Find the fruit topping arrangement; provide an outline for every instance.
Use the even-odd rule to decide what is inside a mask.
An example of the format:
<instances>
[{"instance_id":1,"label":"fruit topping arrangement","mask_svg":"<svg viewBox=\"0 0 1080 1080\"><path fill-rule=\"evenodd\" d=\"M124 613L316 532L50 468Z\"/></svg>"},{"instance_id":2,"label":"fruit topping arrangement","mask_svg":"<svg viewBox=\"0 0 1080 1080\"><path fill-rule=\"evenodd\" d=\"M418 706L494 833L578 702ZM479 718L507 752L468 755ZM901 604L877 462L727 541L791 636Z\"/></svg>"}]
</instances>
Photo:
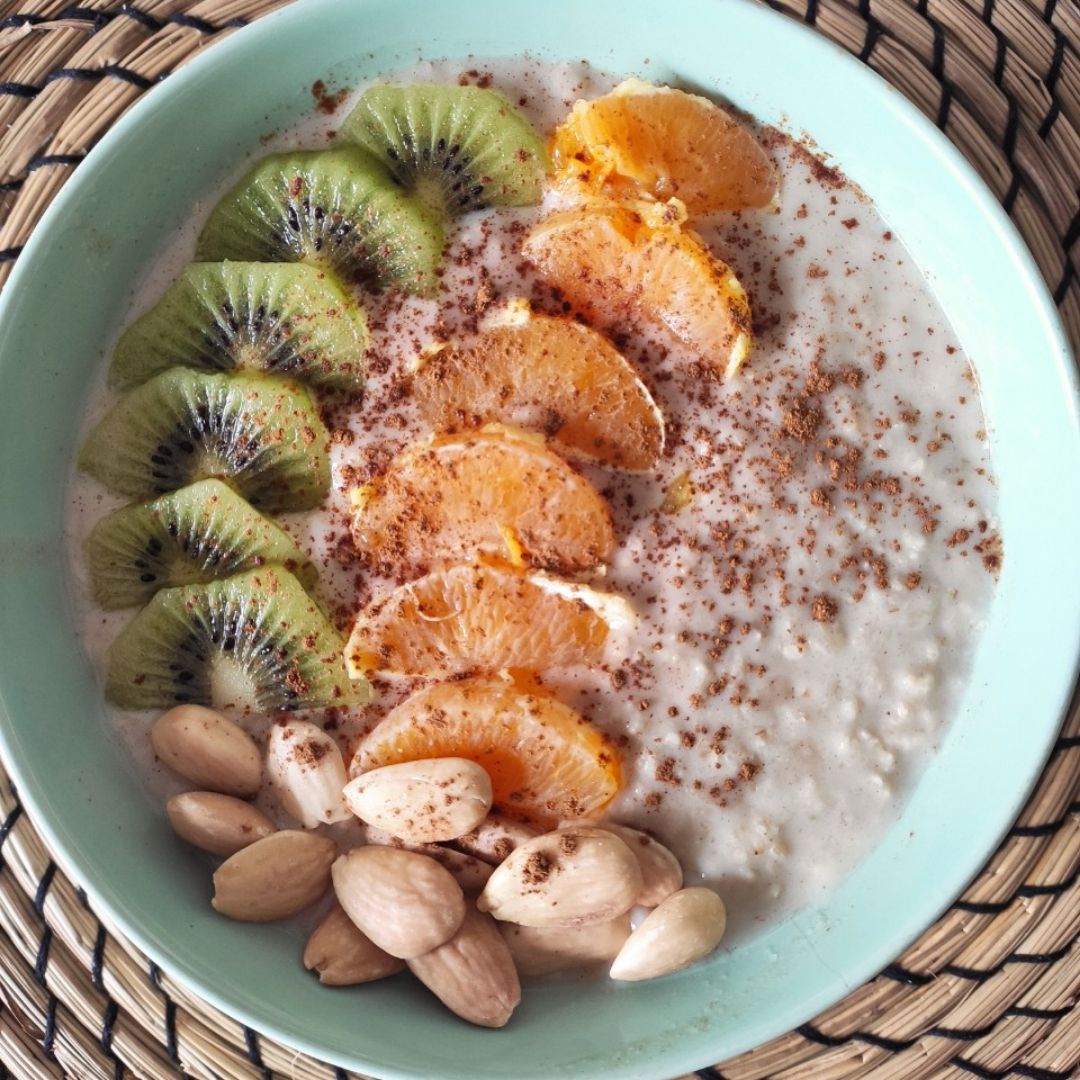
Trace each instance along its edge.
<instances>
[{"instance_id":1,"label":"fruit topping arrangement","mask_svg":"<svg viewBox=\"0 0 1080 1080\"><path fill-rule=\"evenodd\" d=\"M635 319L657 327L716 378L734 377L751 349L749 300L736 277L687 225L693 217L774 203L775 170L747 128L706 99L632 80L596 101L579 102L545 145L522 114L496 91L470 86L370 86L341 125L332 148L272 154L257 162L212 210L198 239L196 258L118 341L108 383L123 395L86 438L79 465L116 494L139 501L102 517L85 542L93 596L104 609L139 608L108 649L105 695L121 709L164 711L149 730L157 759L193 786L165 807L178 836L224 861L214 874L213 908L229 918L253 922L290 918L333 893L334 903L310 935L302 961L328 986L354 985L408 969L452 1010L475 1025L502 1027L520 1000L519 978L608 962L612 978L629 982L671 973L711 953L724 933L725 906L710 889L685 887L677 859L654 838L604 818L623 778L618 751L605 735L543 685L546 671L598 664L636 614L624 597L595 586L619 544L606 500L572 462L647 474L664 454L665 420L640 375L601 330ZM523 299L505 298L466 341L434 341L400 379L430 435L406 448L368 482L349 491L352 542L363 567L390 583L357 612L347 642L326 614L316 566L272 514L313 510L331 496L331 436L319 412L328 402L357 402L364 385L370 290L438 296L446 235L461 214L542 203L548 211L522 239L520 253L568 302L564 316L537 313ZM371 699L374 678L402 681L404 695L358 743L345 746L317 710L342 711ZM274 719L260 742L213 706ZM298 826L282 830L249 800L263 794Z\"/></svg>"},{"instance_id":2,"label":"fruit topping arrangement","mask_svg":"<svg viewBox=\"0 0 1080 1080\"><path fill-rule=\"evenodd\" d=\"M424 420L437 432L471 431L493 422L541 433L553 450L569 458L635 472L650 471L664 450L664 417L635 370L607 338L580 321L533 313L526 301L514 298L487 320L484 330L464 345L440 345L424 354L409 379L408 389Z\"/></svg>"},{"instance_id":3,"label":"fruit topping arrangement","mask_svg":"<svg viewBox=\"0 0 1080 1080\"><path fill-rule=\"evenodd\" d=\"M109 371L110 386L122 391L139 385L175 366L211 372L251 371L294 378L320 389L351 391L363 388L363 357L368 345L368 329L364 311L333 276L316 267L304 264L230 262L190 264L167 290L155 306L127 329L118 343Z\"/></svg>"},{"instance_id":4,"label":"fruit topping arrangement","mask_svg":"<svg viewBox=\"0 0 1080 1080\"><path fill-rule=\"evenodd\" d=\"M357 548L378 571L393 575L425 570L431 562L458 561L476 555L509 558L516 564L565 573L589 571L609 560L616 543L608 505L588 481L544 445L543 439L508 429L487 429L458 435L437 436L407 449L371 484L354 492L356 508L351 531Z\"/></svg>"},{"instance_id":5,"label":"fruit topping arrangement","mask_svg":"<svg viewBox=\"0 0 1080 1080\"><path fill-rule=\"evenodd\" d=\"M246 260L265 262L305 262L335 272L348 279L365 279L380 287L394 287L428 296L436 290L435 272L444 246L444 229L439 212L423 201L400 190L384 167L358 146L336 149L275 154L262 159L212 211L198 239L196 254L199 261Z\"/></svg>"},{"instance_id":6,"label":"fruit topping arrangement","mask_svg":"<svg viewBox=\"0 0 1080 1080\"><path fill-rule=\"evenodd\" d=\"M727 265L715 258L696 234L684 227L685 209L672 200L668 203L637 203L578 207L547 218L533 229L522 250L546 281L556 286L583 316L606 327L617 327L635 316L663 325L693 354L724 378L735 376L749 354L752 340L749 302L741 284Z\"/></svg>"},{"instance_id":7,"label":"fruit topping arrangement","mask_svg":"<svg viewBox=\"0 0 1080 1080\"><path fill-rule=\"evenodd\" d=\"M660 201L677 198L693 218L724 211L764 208L775 202L778 182L772 162L744 125L708 99L665 86L629 78L608 94L590 101L578 101L552 137L553 184L579 190L581 199L601 197L647 197Z\"/></svg>"},{"instance_id":8,"label":"fruit topping arrangement","mask_svg":"<svg viewBox=\"0 0 1080 1080\"><path fill-rule=\"evenodd\" d=\"M457 677L473 672L532 671L600 662L612 622L633 620L633 611L622 597L558 578L497 564L474 563L453 565L402 585L359 611L345 652L349 670L357 677L375 671L392 676Z\"/></svg>"},{"instance_id":9,"label":"fruit topping arrangement","mask_svg":"<svg viewBox=\"0 0 1080 1080\"><path fill-rule=\"evenodd\" d=\"M420 197L450 218L482 208L528 206L541 202L547 157L542 141L527 120L505 98L488 88L423 85L378 85L365 91L342 125L342 133L380 161L403 189Z\"/></svg>"},{"instance_id":10,"label":"fruit topping arrangement","mask_svg":"<svg viewBox=\"0 0 1080 1080\"><path fill-rule=\"evenodd\" d=\"M152 709L163 701L200 702L214 700L245 701L258 710L296 710L364 699L367 684L350 684L341 666L341 640L336 630L293 575L281 567L268 566L202 584L162 589L122 630L110 647L106 686L106 697L124 709Z\"/></svg>"},{"instance_id":11,"label":"fruit topping arrangement","mask_svg":"<svg viewBox=\"0 0 1080 1080\"><path fill-rule=\"evenodd\" d=\"M313 509L327 497L330 487L329 435L307 390L296 382L248 375L204 373L176 366L127 393L92 430L82 448L79 466L117 494L143 499L173 491L200 479L217 478L228 482L255 507L273 512Z\"/></svg>"}]
</instances>

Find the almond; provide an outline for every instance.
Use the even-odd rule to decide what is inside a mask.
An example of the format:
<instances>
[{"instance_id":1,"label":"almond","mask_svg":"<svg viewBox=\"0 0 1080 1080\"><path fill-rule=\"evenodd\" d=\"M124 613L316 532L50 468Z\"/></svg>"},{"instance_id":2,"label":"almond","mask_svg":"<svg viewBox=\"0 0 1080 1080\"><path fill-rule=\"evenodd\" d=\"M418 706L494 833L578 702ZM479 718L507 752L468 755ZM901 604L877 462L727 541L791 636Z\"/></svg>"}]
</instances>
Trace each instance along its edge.
<instances>
[{"instance_id":1,"label":"almond","mask_svg":"<svg viewBox=\"0 0 1080 1080\"><path fill-rule=\"evenodd\" d=\"M335 904L310 935L303 954L303 963L306 969L317 972L321 983L330 986L356 985L373 981L392 975L404 969L404 962L391 956L373 943L352 921L339 904Z\"/></svg>"},{"instance_id":2,"label":"almond","mask_svg":"<svg viewBox=\"0 0 1080 1080\"><path fill-rule=\"evenodd\" d=\"M277 722L271 729L267 749L267 771L284 809L306 828L349 819L350 814L341 795L346 782L345 765L336 741L316 725L305 721L288 720Z\"/></svg>"},{"instance_id":3,"label":"almond","mask_svg":"<svg viewBox=\"0 0 1080 1080\"><path fill-rule=\"evenodd\" d=\"M440 845L424 845L424 852L434 859L450 872L466 894L478 895L486 885L493 871L491 865L474 857Z\"/></svg>"},{"instance_id":4,"label":"almond","mask_svg":"<svg viewBox=\"0 0 1080 1080\"><path fill-rule=\"evenodd\" d=\"M623 946L610 969L610 978L622 981L640 981L672 973L693 964L713 951L721 941L726 925L726 909L720 897L709 888L695 887L681 890L668 897L637 927Z\"/></svg>"},{"instance_id":5,"label":"almond","mask_svg":"<svg viewBox=\"0 0 1080 1080\"><path fill-rule=\"evenodd\" d=\"M609 962L616 956L631 933L630 918L628 912L610 921L575 927L530 927L504 922L498 924L519 972L527 976L544 975L583 967L600 962Z\"/></svg>"},{"instance_id":6,"label":"almond","mask_svg":"<svg viewBox=\"0 0 1080 1080\"><path fill-rule=\"evenodd\" d=\"M506 859L515 848L540 834L540 830L529 825L497 813L489 813L487 817L470 832L454 839L453 847L493 865L497 865Z\"/></svg>"},{"instance_id":7,"label":"almond","mask_svg":"<svg viewBox=\"0 0 1080 1080\"><path fill-rule=\"evenodd\" d=\"M642 888L642 873L636 858L624 842L607 830L588 826L570 826L535 838L518 847L494 872L477 901L480 910L490 912L495 918L528 926L573 926L610 921L630 909Z\"/></svg>"},{"instance_id":8,"label":"almond","mask_svg":"<svg viewBox=\"0 0 1080 1080\"><path fill-rule=\"evenodd\" d=\"M182 793L168 800L165 807L170 823L177 835L189 843L215 855L227 857L276 831L274 825L264 814L249 803L228 795L203 791Z\"/></svg>"},{"instance_id":9,"label":"almond","mask_svg":"<svg viewBox=\"0 0 1080 1080\"><path fill-rule=\"evenodd\" d=\"M629 827L605 822L600 827L613 833L625 842L636 857L642 872L643 882L642 891L635 900L635 906L655 907L682 887L683 875L681 865L671 851L645 833Z\"/></svg>"},{"instance_id":10,"label":"almond","mask_svg":"<svg viewBox=\"0 0 1080 1080\"><path fill-rule=\"evenodd\" d=\"M490 778L484 769L473 761L461 758L440 758L411 761L377 768L362 774L349 782L344 793L347 806L359 818L388 832L392 835L413 843L429 843L453 839L471 831L486 817L492 802L492 788Z\"/></svg>"},{"instance_id":11,"label":"almond","mask_svg":"<svg viewBox=\"0 0 1080 1080\"><path fill-rule=\"evenodd\" d=\"M466 905L461 888L448 871L428 856L392 847L367 846L354 849L334 862L332 873L337 898L353 922L377 945L393 956L411 960L442 945L456 933L463 919Z\"/></svg>"},{"instance_id":12,"label":"almond","mask_svg":"<svg viewBox=\"0 0 1080 1080\"><path fill-rule=\"evenodd\" d=\"M239 797L252 797L259 789L262 778L261 755L253 738L240 726L214 710L195 705L180 705L164 713L151 728L150 737L156 755L168 767L202 788Z\"/></svg>"},{"instance_id":13,"label":"almond","mask_svg":"<svg viewBox=\"0 0 1080 1080\"><path fill-rule=\"evenodd\" d=\"M368 844L400 848L428 855L450 872L466 894L477 894L484 888L493 870L491 865L470 855L439 844L413 844L394 837L385 831L369 825L366 830Z\"/></svg>"},{"instance_id":14,"label":"almond","mask_svg":"<svg viewBox=\"0 0 1080 1080\"><path fill-rule=\"evenodd\" d=\"M263 922L289 918L315 902L324 894L330 882L330 869L336 855L336 845L328 838L297 830L287 830L274 833L244 848L225 861L213 875L214 891L213 906L219 913L240 921Z\"/></svg>"},{"instance_id":15,"label":"almond","mask_svg":"<svg viewBox=\"0 0 1080 1080\"><path fill-rule=\"evenodd\" d=\"M491 1028L504 1027L520 1001L521 991L518 975L510 952L493 919L469 905L459 930L447 943L425 954L407 961L410 970L453 1012L470 1023Z\"/></svg>"}]
</instances>

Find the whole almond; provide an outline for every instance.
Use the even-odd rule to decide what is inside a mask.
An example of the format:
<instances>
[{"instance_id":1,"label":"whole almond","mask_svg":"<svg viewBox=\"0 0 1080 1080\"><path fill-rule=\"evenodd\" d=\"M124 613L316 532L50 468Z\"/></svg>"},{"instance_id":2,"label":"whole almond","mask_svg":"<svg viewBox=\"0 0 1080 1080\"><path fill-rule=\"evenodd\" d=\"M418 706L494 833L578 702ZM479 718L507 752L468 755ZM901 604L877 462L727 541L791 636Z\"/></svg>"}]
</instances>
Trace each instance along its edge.
<instances>
[{"instance_id":1,"label":"whole almond","mask_svg":"<svg viewBox=\"0 0 1080 1080\"><path fill-rule=\"evenodd\" d=\"M681 865L670 850L643 832L629 827L605 822L600 827L612 832L626 843L637 859L642 872L643 884L641 892L635 900L635 906L655 907L682 887L683 875Z\"/></svg>"},{"instance_id":2,"label":"whole almond","mask_svg":"<svg viewBox=\"0 0 1080 1080\"><path fill-rule=\"evenodd\" d=\"M413 844L400 839L374 826L366 826L366 837L369 844L400 848L429 856L450 872L466 894L476 895L484 888L493 871L491 864L441 844Z\"/></svg>"},{"instance_id":3,"label":"whole almond","mask_svg":"<svg viewBox=\"0 0 1080 1080\"><path fill-rule=\"evenodd\" d=\"M267 748L266 767L271 781L284 809L306 828L314 828L318 825L346 820L351 816L342 795L346 780L345 764L335 739L314 724L297 720L283 720L274 724L270 732Z\"/></svg>"},{"instance_id":4,"label":"whole almond","mask_svg":"<svg viewBox=\"0 0 1080 1080\"><path fill-rule=\"evenodd\" d=\"M630 918L628 912L610 921L575 927L530 927L504 922L498 924L520 974L528 976L536 976L580 968L601 962L609 962L616 956L631 933Z\"/></svg>"},{"instance_id":5,"label":"whole almond","mask_svg":"<svg viewBox=\"0 0 1080 1080\"><path fill-rule=\"evenodd\" d=\"M404 962L391 956L374 944L352 921L339 904L335 904L310 935L303 956L303 963L306 969L317 972L321 983L330 986L356 985L373 981L392 975L404 969Z\"/></svg>"},{"instance_id":6,"label":"whole almond","mask_svg":"<svg viewBox=\"0 0 1080 1080\"><path fill-rule=\"evenodd\" d=\"M347 806L357 817L404 840L415 843L430 843L453 839L471 831L486 817L492 802L492 788L490 778L484 769L473 761L461 758L439 758L412 761L381 767L362 774L349 782L344 793Z\"/></svg>"},{"instance_id":7,"label":"whole almond","mask_svg":"<svg viewBox=\"0 0 1080 1080\"><path fill-rule=\"evenodd\" d=\"M338 901L352 920L372 941L391 955L408 960L426 953L448 941L460 927L466 907L462 889L448 871L428 856L392 847L368 846L353 849L333 863L332 876Z\"/></svg>"},{"instance_id":8,"label":"whole almond","mask_svg":"<svg viewBox=\"0 0 1080 1080\"><path fill-rule=\"evenodd\" d=\"M489 813L485 819L470 832L454 839L453 847L493 865L497 865L505 860L515 848L540 834L540 830L498 813Z\"/></svg>"},{"instance_id":9,"label":"whole almond","mask_svg":"<svg viewBox=\"0 0 1080 1080\"><path fill-rule=\"evenodd\" d=\"M333 840L307 832L286 830L274 833L244 848L225 861L213 875L214 891L213 906L219 913L240 921L263 922L289 918L315 902L325 893L330 881L330 869L337 852Z\"/></svg>"},{"instance_id":10,"label":"whole almond","mask_svg":"<svg viewBox=\"0 0 1080 1080\"><path fill-rule=\"evenodd\" d=\"M516 849L493 873L476 903L481 911L489 911L495 918L528 926L574 926L610 921L630 909L642 888L642 874L637 860L625 843L611 832L590 826L571 826L532 839Z\"/></svg>"},{"instance_id":11,"label":"whole almond","mask_svg":"<svg viewBox=\"0 0 1080 1080\"><path fill-rule=\"evenodd\" d=\"M185 841L215 855L227 857L274 832L275 828L269 818L249 803L228 795L206 791L182 793L168 800L165 809L174 831Z\"/></svg>"},{"instance_id":12,"label":"whole almond","mask_svg":"<svg viewBox=\"0 0 1080 1080\"><path fill-rule=\"evenodd\" d=\"M458 931L450 940L434 950L408 961L409 969L453 1012L470 1023L491 1028L504 1027L520 1001L521 991L519 977L509 950L492 917L477 911L470 903Z\"/></svg>"},{"instance_id":13,"label":"whole almond","mask_svg":"<svg viewBox=\"0 0 1080 1080\"><path fill-rule=\"evenodd\" d=\"M150 729L150 737L155 753L164 764L201 788L241 797L252 797L259 789L262 778L262 763L258 747L250 735L240 726L214 710L195 705L180 705L163 714Z\"/></svg>"},{"instance_id":14,"label":"whole almond","mask_svg":"<svg viewBox=\"0 0 1080 1080\"><path fill-rule=\"evenodd\" d=\"M610 978L622 981L640 981L672 973L698 961L713 951L721 941L726 925L726 909L720 897L709 888L695 887L678 891L666 899L645 918L622 947L610 970Z\"/></svg>"}]
</instances>

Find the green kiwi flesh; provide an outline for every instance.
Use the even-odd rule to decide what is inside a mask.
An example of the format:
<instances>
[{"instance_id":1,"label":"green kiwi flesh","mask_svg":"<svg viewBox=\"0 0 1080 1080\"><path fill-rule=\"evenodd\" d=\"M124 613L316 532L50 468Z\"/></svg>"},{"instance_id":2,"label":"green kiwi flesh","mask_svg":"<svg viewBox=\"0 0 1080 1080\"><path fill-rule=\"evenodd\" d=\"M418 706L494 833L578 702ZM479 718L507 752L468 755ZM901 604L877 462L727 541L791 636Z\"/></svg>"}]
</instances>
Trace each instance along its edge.
<instances>
[{"instance_id":1,"label":"green kiwi flesh","mask_svg":"<svg viewBox=\"0 0 1080 1080\"><path fill-rule=\"evenodd\" d=\"M341 637L293 575L281 567L267 566L211 582L160 590L115 639L107 653L106 696L113 703L125 709L162 709L183 703L277 711L350 704L367 696L367 683L351 683L344 669Z\"/></svg>"},{"instance_id":2,"label":"green kiwi flesh","mask_svg":"<svg viewBox=\"0 0 1080 1080\"><path fill-rule=\"evenodd\" d=\"M85 541L94 599L107 610L144 604L161 588L206 582L270 563L283 564L308 588L317 580L313 566L286 532L255 509L219 479L202 480L148 502L122 508L99 520Z\"/></svg>"},{"instance_id":3,"label":"green kiwi flesh","mask_svg":"<svg viewBox=\"0 0 1080 1080\"><path fill-rule=\"evenodd\" d=\"M427 296L436 286L435 272L443 251L444 237L439 215L419 199L404 192L379 162L357 146L349 146L331 150L291 152L271 155L261 160L214 208L200 235L196 251L199 261L244 260L268 262L306 262L329 266L349 280L368 280L380 287L396 287Z\"/></svg>"},{"instance_id":4,"label":"green kiwi flesh","mask_svg":"<svg viewBox=\"0 0 1080 1080\"><path fill-rule=\"evenodd\" d=\"M485 207L534 205L540 201L547 160L544 144L522 114L500 94L487 88L416 85L376 85L365 91L342 125L342 132L384 163L407 192L415 191L451 215Z\"/></svg>"},{"instance_id":5,"label":"green kiwi flesh","mask_svg":"<svg viewBox=\"0 0 1080 1080\"><path fill-rule=\"evenodd\" d=\"M322 502L330 488L329 436L305 388L294 382L257 375L208 374L174 367L126 394L89 433L79 457L80 467L117 493L141 500L179 489L196 480L216 477L226 480L256 508L273 511L310 509Z\"/></svg>"},{"instance_id":6,"label":"green kiwi flesh","mask_svg":"<svg viewBox=\"0 0 1080 1080\"><path fill-rule=\"evenodd\" d=\"M362 387L368 335L365 313L345 292L330 270L300 264L227 262L190 264L151 309L134 322L121 337L109 368L109 384L118 389L129 389L176 365L209 371L253 370L293 377L316 386L334 390L357 391Z\"/></svg>"}]
</instances>

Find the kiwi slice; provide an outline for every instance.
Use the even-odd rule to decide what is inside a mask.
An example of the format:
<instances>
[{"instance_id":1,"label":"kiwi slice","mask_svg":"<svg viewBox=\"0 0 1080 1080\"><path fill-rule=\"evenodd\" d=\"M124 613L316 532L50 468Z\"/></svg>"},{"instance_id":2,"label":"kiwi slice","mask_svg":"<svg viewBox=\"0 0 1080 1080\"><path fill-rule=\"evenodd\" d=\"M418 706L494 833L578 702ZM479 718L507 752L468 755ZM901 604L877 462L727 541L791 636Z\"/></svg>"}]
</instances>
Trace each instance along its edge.
<instances>
[{"instance_id":1,"label":"kiwi slice","mask_svg":"<svg viewBox=\"0 0 1080 1080\"><path fill-rule=\"evenodd\" d=\"M130 709L167 708L184 702L219 707L247 707L263 711L290 710L351 703L366 695L367 683L351 684L343 666L341 637L292 574L280 567L268 566L211 582L160 590L116 638L107 653L106 696L113 704Z\"/></svg>"},{"instance_id":2,"label":"kiwi slice","mask_svg":"<svg viewBox=\"0 0 1080 1080\"><path fill-rule=\"evenodd\" d=\"M87 538L86 549L94 597L105 610L144 604L160 588L206 582L270 563L283 564L308 588L316 581L315 569L288 534L257 511L219 479L203 480L151 501L117 510L100 520Z\"/></svg>"},{"instance_id":3,"label":"kiwi slice","mask_svg":"<svg viewBox=\"0 0 1080 1080\"><path fill-rule=\"evenodd\" d=\"M413 191L451 215L485 207L533 205L539 202L548 161L543 143L526 119L503 96L488 88L424 85L376 85L365 91L342 125L342 132L383 162L406 190Z\"/></svg>"},{"instance_id":4,"label":"kiwi slice","mask_svg":"<svg viewBox=\"0 0 1080 1080\"><path fill-rule=\"evenodd\" d=\"M438 214L422 201L402 191L385 168L358 146L324 151L302 151L271 155L261 160L214 208L198 239L197 258L206 262L230 259L272 262L308 262L331 266L348 279L372 280L377 286L394 286L425 295L435 291L435 273L445 242Z\"/></svg>"},{"instance_id":5,"label":"kiwi slice","mask_svg":"<svg viewBox=\"0 0 1080 1080\"><path fill-rule=\"evenodd\" d=\"M329 436L305 389L296 383L264 376L209 374L174 367L128 393L93 429L83 445L79 466L116 492L140 500L175 490L195 480L215 477L227 479L253 506L273 511L310 509L325 499L330 487Z\"/></svg>"},{"instance_id":6,"label":"kiwi slice","mask_svg":"<svg viewBox=\"0 0 1080 1080\"><path fill-rule=\"evenodd\" d=\"M150 310L134 322L121 337L110 366L109 383L122 390L135 386L172 367L182 366L211 371L252 369L289 376L329 389L360 390L363 380L363 354L369 341L364 311L350 299L330 271L301 264L226 262L190 264Z\"/></svg>"}]
</instances>

